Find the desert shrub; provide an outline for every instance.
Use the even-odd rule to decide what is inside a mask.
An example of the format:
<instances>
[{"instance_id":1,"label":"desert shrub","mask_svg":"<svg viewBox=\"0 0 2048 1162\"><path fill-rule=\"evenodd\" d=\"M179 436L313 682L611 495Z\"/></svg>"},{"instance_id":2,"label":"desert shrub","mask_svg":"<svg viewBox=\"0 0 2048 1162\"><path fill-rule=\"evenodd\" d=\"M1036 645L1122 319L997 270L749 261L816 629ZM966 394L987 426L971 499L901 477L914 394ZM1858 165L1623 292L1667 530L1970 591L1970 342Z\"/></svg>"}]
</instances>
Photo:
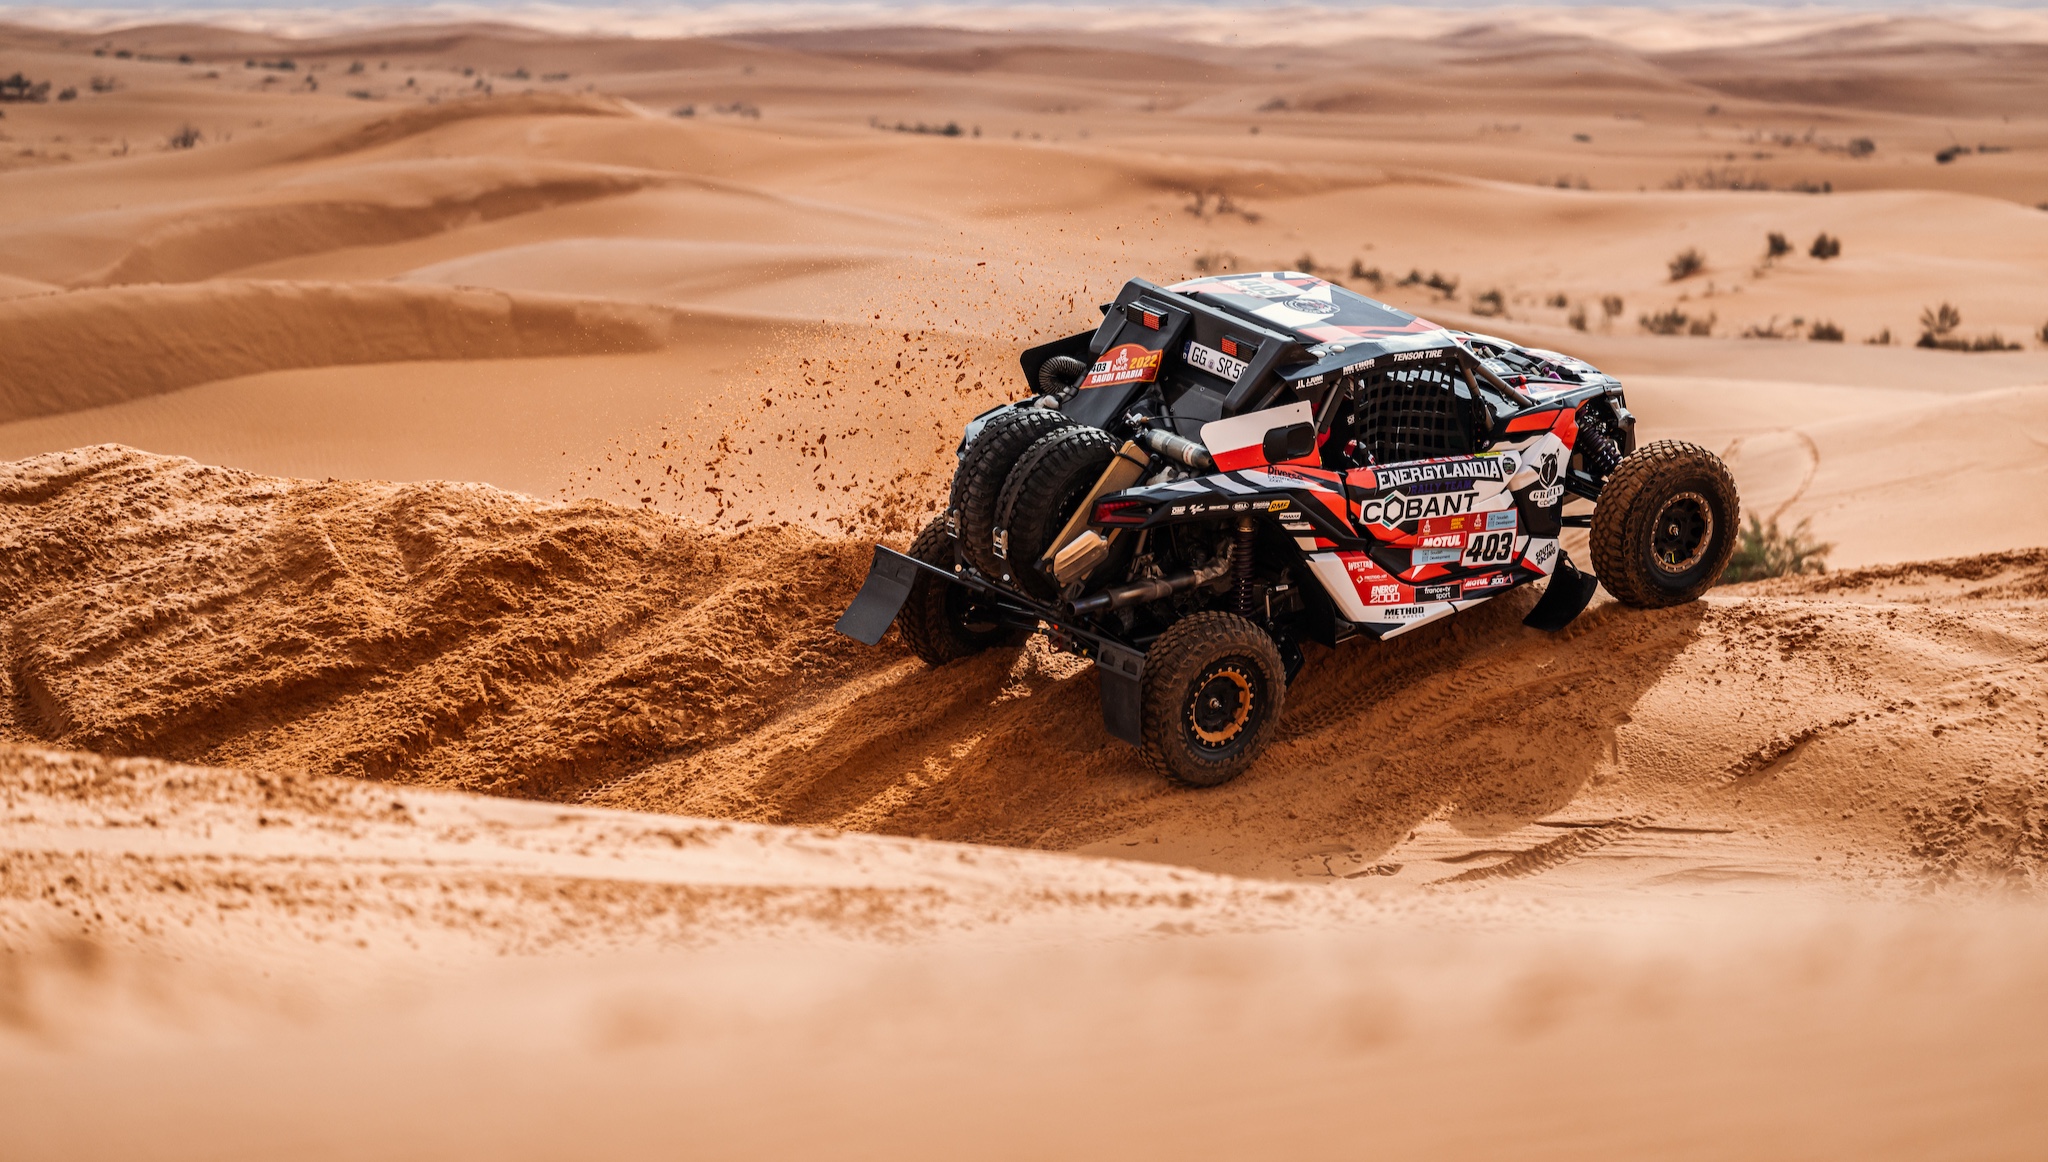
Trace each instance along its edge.
<instances>
[{"instance_id":1,"label":"desert shrub","mask_svg":"<svg viewBox=\"0 0 2048 1162\"><path fill-rule=\"evenodd\" d=\"M1417 269L1412 269L1399 285L1420 285L1425 286L1447 298L1453 297L1460 284L1460 280L1455 276L1445 276L1438 272L1432 272L1427 276L1423 276Z\"/></svg>"},{"instance_id":2,"label":"desert shrub","mask_svg":"<svg viewBox=\"0 0 2048 1162\"><path fill-rule=\"evenodd\" d=\"M1820 321L1816 320L1809 329L1808 335L1809 341L1818 341L1839 343L1843 341L1844 335L1840 327L1830 321Z\"/></svg>"},{"instance_id":3,"label":"desert shrub","mask_svg":"<svg viewBox=\"0 0 2048 1162\"><path fill-rule=\"evenodd\" d=\"M1785 235L1779 232L1772 232L1767 235L1767 257L1773 259L1787 256L1791 251L1791 246Z\"/></svg>"},{"instance_id":4,"label":"desert shrub","mask_svg":"<svg viewBox=\"0 0 2048 1162\"><path fill-rule=\"evenodd\" d=\"M1890 346L1894 341L1893 336L1888 326L1882 328L1880 332L1867 338L1863 342L1868 345Z\"/></svg>"},{"instance_id":5,"label":"desert shrub","mask_svg":"<svg viewBox=\"0 0 2048 1162\"><path fill-rule=\"evenodd\" d=\"M1225 251L1217 253L1206 253L1196 256L1193 262L1194 270L1202 275L1234 272L1243 268L1243 260L1233 253Z\"/></svg>"},{"instance_id":6,"label":"desert shrub","mask_svg":"<svg viewBox=\"0 0 2048 1162\"><path fill-rule=\"evenodd\" d=\"M1817 259L1826 260L1838 257L1841 251L1840 240L1822 232L1816 237L1809 250L1810 256Z\"/></svg>"},{"instance_id":7,"label":"desert shrub","mask_svg":"<svg viewBox=\"0 0 2048 1162\"><path fill-rule=\"evenodd\" d=\"M1790 332L1779 327L1778 318L1774 314L1767 323L1761 325L1752 323L1746 326L1741 333L1741 337L1747 339L1787 339L1792 337Z\"/></svg>"},{"instance_id":8,"label":"desert shrub","mask_svg":"<svg viewBox=\"0 0 2048 1162\"><path fill-rule=\"evenodd\" d=\"M1969 148L1961 145L1953 145L1936 152L1935 159L1938 164L1949 164L1957 157L1969 153Z\"/></svg>"},{"instance_id":9,"label":"desert shrub","mask_svg":"<svg viewBox=\"0 0 2048 1162\"><path fill-rule=\"evenodd\" d=\"M1950 335L1939 337L1924 333L1916 345L1925 348L1970 352L1997 352L2023 350L2023 344L2004 340L1997 332L1991 334L1968 337Z\"/></svg>"},{"instance_id":10,"label":"desert shrub","mask_svg":"<svg viewBox=\"0 0 2048 1162\"><path fill-rule=\"evenodd\" d=\"M1868 157L1875 153L1876 147L1874 140L1867 137L1860 137L1852 139L1848 144L1846 150L1850 157L1858 159Z\"/></svg>"},{"instance_id":11,"label":"desert shrub","mask_svg":"<svg viewBox=\"0 0 2048 1162\"><path fill-rule=\"evenodd\" d=\"M1920 320L1923 332L1915 345L1922 348L1974 352L1998 352L2024 349L2022 344L2004 340L1997 332L1968 338L1954 334L1963 321L1960 311L1951 304L1943 301L1938 307L1924 308Z\"/></svg>"},{"instance_id":12,"label":"desert shrub","mask_svg":"<svg viewBox=\"0 0 2048 1162\"><path fill-rule=\"evenodd\" d=\"M46 101L51 85L49 81L33 82L18 72L0 79L0 101L40 103Z\"/></svg>"},{"instance_id":13,"label":"desert shrub","mask_svg":"<svg viewBox=\"0 0 2048 1162\"><path fill-rule=\"evenodd\" d=\"M2037 337L2044 345L2048 345L2048 322L2045 322L2037 333Z\"/></svg>"},{"instance_id":14,"label":"desert shrub","mask_svg":"<svg viewBox=\"0 0 2048 1162\"><path fill-rule=\"evenodd\" d=\"M1383 275L1378 268L1365 268L1360 260L1354 258L1350 266L1349 274L1352 279L1368 283L1377 289L1383 285L1385 280Z\"/></svg>"},{"instance_id":15,"label":"desert shrub","mask_svg":"<svg viewBox=\"0 0 2048 1162\"><path fill-rule=\"evenodd\" d=\"M1624 312L1625 306L1624 298L1617 295L1602 296L1601 303L1603 314L1609 320L1620 316Z\"/></svg>"},{"instance_id":16,"label":"desert shrub","mask_svg":"<svg viewBox=\"0 0 2048 1162\"><path fill-rule=\"evenodd\" d=\"M1826 571L1825 558L1834 545L1811 540L1808 520L1803 520L1789 532L1781 532L1775 517L1767 525L1752 513L1719 583L1729 584L1772 577L1822 573Z\"/></svg>"},{"instance_id":17,"label":"desert shrub","mask_svg":"<svg viewBox=\"0 0 2048 1162\"><path fill-rule=\"evenodd\" d=\"M1666 189L1689 190L1769 191L1771 187L1767 180L1758 175L1737 170L1731 167L1681 172L1666 182Z\"/></svg>"},{"instance_id":18,"label":"desert shrub","mask_svg":"<svg viewBox=\"0 0 2048 1162\"><path fill-rule=\"evenodd\" d=\"M1694 276L1706 268L1706 258L1695 248L1688 247L1670 260L1667 264L1671 281L1678 281Z\"/></svg>"},{"instance_id":19,"label":"desert shrub","mask_svg":"<svg viewBox=\"0 0 2048 1162\"><path fill-rule=\"evenodd\" d=\"M1575 330L1583 332L1587 330L1587 313L1585 305L1581 303L1573 307L1567 318L1567 323ZM2044 334L2048 334L2048 325L2044 325ZM2043 340L2048 343L2048 338Z\"/></svg>"},{"instance_id":20,"label":"desert shrub","mask_svg":"<svg viewBox=\"0 0 2048 1162\"><path fill-rule=\"evenodd\" d=\"M1940 338L1948 335L1961 325L1962 319L1959 309L1945 301L1938 306L1923 309L1920 320L1923 331L1922 346L1934 346L1938 344L1926 342L1928 337Z\"/></svg>"},{"instance_id":21,"label":"desert shrub","mask_svg":"<svg viewBox=\"0 0 2048 1162\"><path fill-rule=\"evenodd\" d=\"M1474 297L1471 304L1471 309L1474 314L1489 317L1501 316L1506 313L1505 298L1498 288L1489 290Z\"/></svg>"},{"instance_id":22,"label":"desert shrub","mask_svg":"<svg viewBox=\"0 0 2048 1162\"><path fill-rule=\"evenodd\" d=\"M203 134L193 126L187 123L167 139L167 147L178 150L191 149L203 140Z\"/></svg>"},{"instance_id":23,"label":"desert shrub","mask_svg":"<svg viewBox=\"0 0 2048 1162\"><path fill-rule=\"evenodd\" d=\"M68 102L76 99L78 95L78 90L74 87L66 87L59 91L57 98L59 102Z\"/></svg>"},{"instance_id":24,"label":"desert shrub","mask_svg":"<svg viewBox=\"0 0 2048 1162\"><path fill-rule=\"evenodd\" d=\"M1703 318L1688 315L1679 307L1673 306L1660 312L1644 315L1639 318L1639 325L1648 332L1659 335L1675 335L1684 334L1696 336L1710 336L1719 316L1712 314Z\"/></svg>"},{"instance_id":25,"label":"desert shrub","mask_svg":"<svg viewBox=\"0 0 2048 1162\"><path fill-rule=\"evenodd\" d=\"M672 115L679 118L692 118L697 113L693 104L686 104L676 108L672 111Z\"/></svg>"},{"instance_id":26,"label":"desert shrub","mask_svg":"<svg viewBox=\"0 0 2048 1162\"><path fill-rule=\"evenodd\" d=\"M1567 296L1561 293L1554 293L1546 298L1546 305L1552 308L1559 309L1565 308L1570 305Z\"/></svg>"}]
</instances>

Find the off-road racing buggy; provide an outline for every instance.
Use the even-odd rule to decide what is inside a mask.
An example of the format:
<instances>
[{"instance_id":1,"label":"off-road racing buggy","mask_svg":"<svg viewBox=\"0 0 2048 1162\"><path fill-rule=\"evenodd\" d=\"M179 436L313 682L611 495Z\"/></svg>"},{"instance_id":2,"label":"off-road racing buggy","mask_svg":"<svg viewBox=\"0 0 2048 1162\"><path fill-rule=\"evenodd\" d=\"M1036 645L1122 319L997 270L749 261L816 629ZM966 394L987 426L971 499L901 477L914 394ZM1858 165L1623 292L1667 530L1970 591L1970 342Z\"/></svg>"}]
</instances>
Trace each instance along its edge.
<instances>
[{"instance_id":1,"label":"off-road racing buggy","mask_svg":"<svg viewBox=\"0 0 2048 1162\"><path fill-rule=\"evenodd\" d=\"M1696 599L1723 571L1736 539L1739 497L1727 468L1706 448L1665 440L1639 448L1621 384L1580 360L1436 325L1308 274L1277 272L1207 277L1166 287L1130 280L1096 329L1023 352L1021 366L1036 395L980 414L966 426L947 509L901 554L878 546L866 584L839 622L840 631L873 645L894 621L913 653L934 666L1036 633L1098 663L1105 725L1168 777L1188 785L1217 786L1248 768L1269 738L1303 659L1302 643L1392 638L1541 578L1548 584L1524 623L1554 632L1582 612L1597 585L1559 547L1562 527L1587 526L1596 581L1627 606L1662 607ZM1572 497L1597 502L1591 513L1564 513Z\"/></svg>"}]
</instances>

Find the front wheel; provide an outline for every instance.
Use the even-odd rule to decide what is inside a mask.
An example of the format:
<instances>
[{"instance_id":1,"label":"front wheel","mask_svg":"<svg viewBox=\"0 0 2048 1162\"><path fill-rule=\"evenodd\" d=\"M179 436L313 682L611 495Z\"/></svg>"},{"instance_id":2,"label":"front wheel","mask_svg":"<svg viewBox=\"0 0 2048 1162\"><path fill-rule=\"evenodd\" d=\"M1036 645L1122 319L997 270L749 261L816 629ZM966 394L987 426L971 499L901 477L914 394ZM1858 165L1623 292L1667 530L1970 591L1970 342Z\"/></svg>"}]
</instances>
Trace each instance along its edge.
<instances>
[{"instance_id":1,"label":"front wheel","mask_svg":"<svg viewBox=\"0 0 2048 1162\"><path fill-rule=\"evenodd\" d=\"M896 618L897 629L914 655L933 667L1000 645L1016 643L1018 632L999 623L966 586L948 583L920 569ZM957 562L954 538L947 532L943 518L928 524L911 545L908 556L951 571Z\"/></svg>"},{"instance_id":2,"label":"front wheel","mask_svg":"<svg viewBox=\"0 0 2048 1162\"><path fill-rule=\"evenodd\" d=\"M1251 766L1269 739L1284 705L1287 669L1272 638L1250 620L1227 612L1202 612L1178 621L1148 649L1143 675L1143 753L1149 765L1173 781L1192 787L1215 787L1231 780Z\"/></svg>"},{"instance_id":3,"label":"front wheel","mask_svg":"<svg viewBox=\"0 0 2048 1162\"><path fill-rule=\"evenodd\" d=\"M1692 601L1720 579L1738 538L1739 498L1731 475L1720 458L1703 447L1678 441L1658 441L1625 457L1604 486L1592 522L1589 545L1598 580L1620 603L1639 608L1665 607Z\"/></svg>"}]
</instances>

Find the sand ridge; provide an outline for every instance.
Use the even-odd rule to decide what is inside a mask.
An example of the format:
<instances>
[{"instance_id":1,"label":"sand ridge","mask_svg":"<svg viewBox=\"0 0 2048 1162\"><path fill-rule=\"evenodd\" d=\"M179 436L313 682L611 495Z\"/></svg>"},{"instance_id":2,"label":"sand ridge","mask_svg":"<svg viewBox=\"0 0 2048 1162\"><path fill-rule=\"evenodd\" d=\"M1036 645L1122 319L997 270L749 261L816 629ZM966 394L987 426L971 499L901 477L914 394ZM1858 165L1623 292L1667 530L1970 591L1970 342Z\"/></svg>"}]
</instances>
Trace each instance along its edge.
<instances>
[{"instance_id":1,"label":"sand ridge","mask_svg":"<svg viewBox=\"0 0 2048 1162\"><path fill-rule=\"evenodd\" d=\"M1164 787L1103 733L1090 668L1036 645L926 672L895 645L861 648L830 628L865 572L867 544L780 525L731 535L591 502L553 505L481 487L280 481L107 446L13 463L3 475L8 733L17 740L223 765L277 765L389 781L664 812L1164 859L1217 870L1279 876L1448 879L1484 868L1552 870L1543 845L1591 826L1628 877L1802 876L1883 882L1962 876L2032 882L2047 854L2039 766L2048 564L2039 550L1917 566L1920 588L1894 598L1895 568L1733 592L1670 611L1632 612L1603 599L1562 636L1521 629L1525 594L1392 644L1315 653L1260 777L1198 797ZM1407 844L1436 823L1469 837L1461 851L1424 837L1412 860Z\"/></svg>"}]
</instances>

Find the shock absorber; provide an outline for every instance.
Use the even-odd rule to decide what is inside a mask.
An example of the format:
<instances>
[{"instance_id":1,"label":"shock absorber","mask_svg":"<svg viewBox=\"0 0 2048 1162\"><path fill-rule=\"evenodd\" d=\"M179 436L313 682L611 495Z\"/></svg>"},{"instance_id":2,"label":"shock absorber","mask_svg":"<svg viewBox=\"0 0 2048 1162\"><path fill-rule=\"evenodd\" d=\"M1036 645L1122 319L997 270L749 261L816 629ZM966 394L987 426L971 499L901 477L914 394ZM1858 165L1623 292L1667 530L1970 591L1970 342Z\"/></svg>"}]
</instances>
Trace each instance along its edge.
<instances>
[{"instance_id":1,"label":"shock absorber","mask_svg":"<svg viewBox=\"0 0 2048 1162\"><path fill-rule=\"evenodd\" d=\"M1240 515L1235 532L1232 561L1236 610L1240 616L1255 620L1255 597L1253 589L1253 551L1256 532L1255 522L1250 515Z\"/></svg>"},{"instance_id":2,"label":"shock absorber","mask_svg":"<svg viewBox=\"0 0 2048 1162\"><path fill-rule=\"evenodd\" d=\"M1599 416L1590 401L1577 409L1576 418L1579 434L1573 450L1582 456L1585 469L1597 479L1603 481L1614 472L1623 458L1620 448L1609 431L1605 420Z\"/></svg>"}]
</instances>

